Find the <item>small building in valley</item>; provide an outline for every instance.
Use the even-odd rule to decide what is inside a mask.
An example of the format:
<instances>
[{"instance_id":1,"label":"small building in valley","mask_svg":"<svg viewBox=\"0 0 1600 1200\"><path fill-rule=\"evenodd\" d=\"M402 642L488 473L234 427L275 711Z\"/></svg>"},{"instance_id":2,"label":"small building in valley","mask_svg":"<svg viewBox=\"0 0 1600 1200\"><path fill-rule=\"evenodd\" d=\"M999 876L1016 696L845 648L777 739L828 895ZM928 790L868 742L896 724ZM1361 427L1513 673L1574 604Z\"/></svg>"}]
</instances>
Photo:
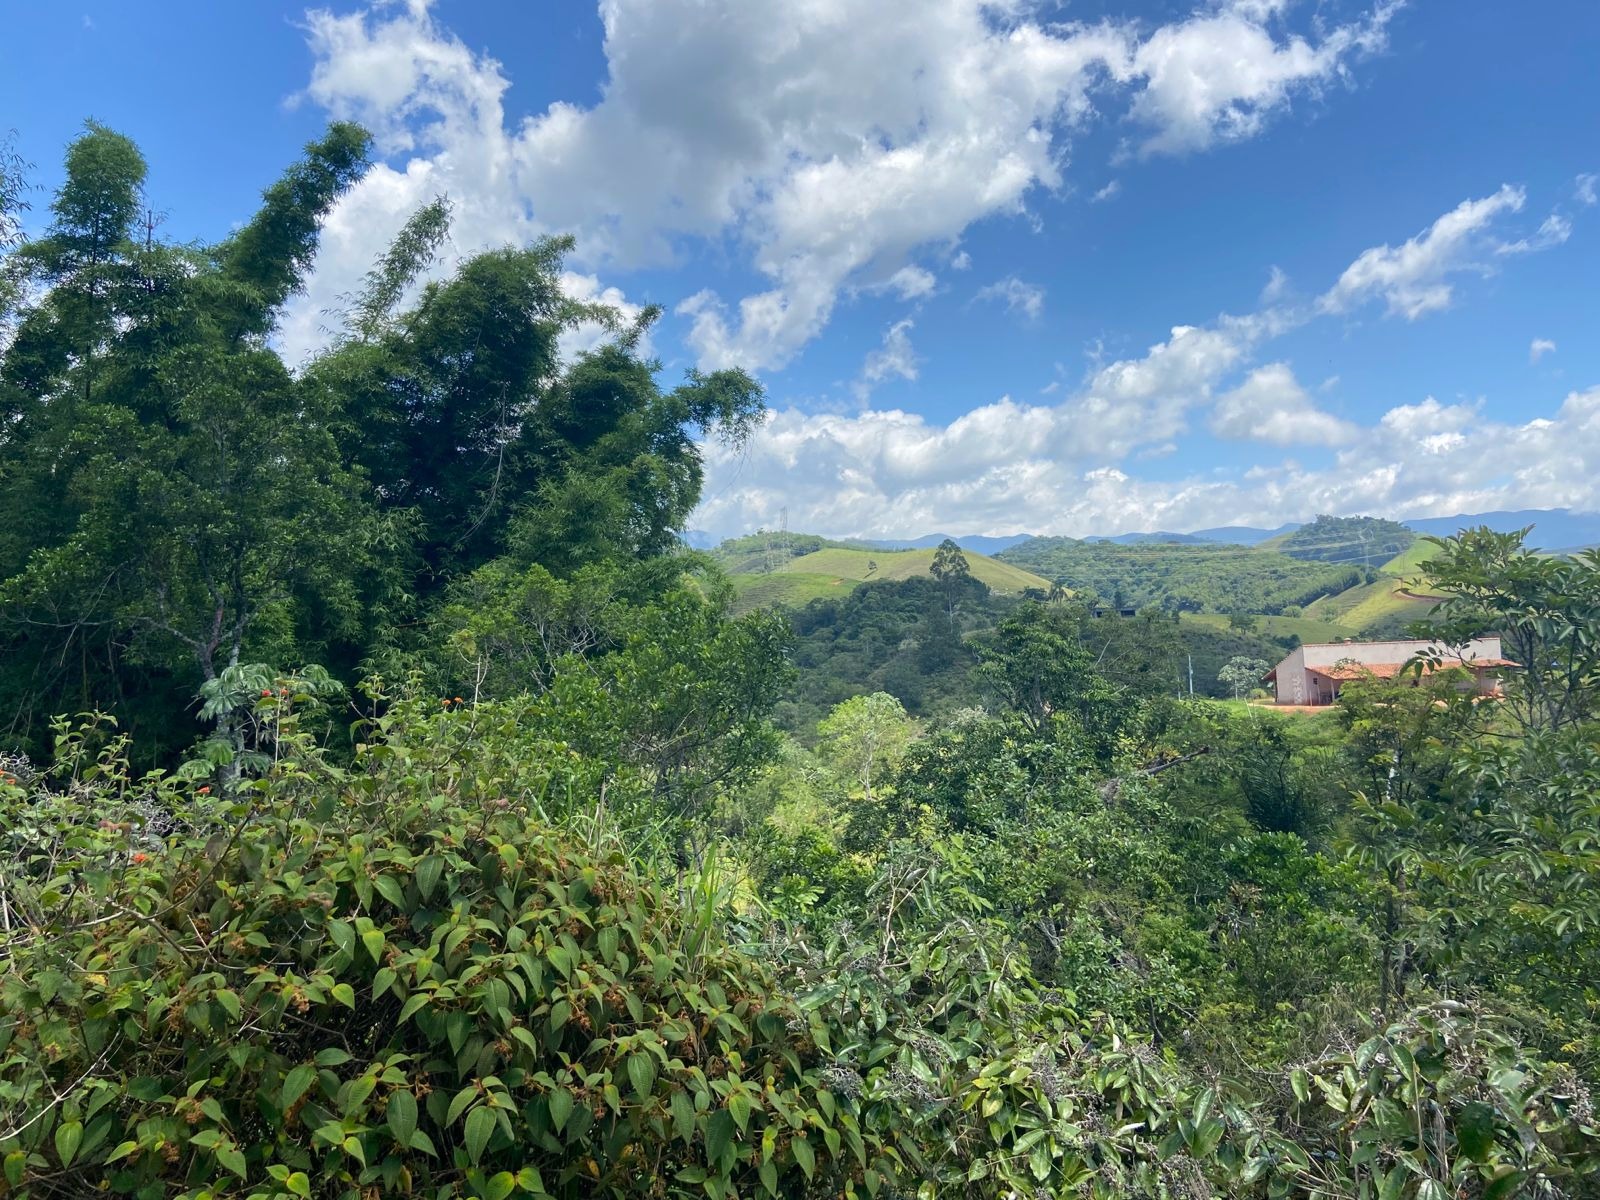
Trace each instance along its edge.
<instances>
[{"instance_id":1,"label":"small building in valley","mask_svg":"<svg viewBox=\"0 0 1600 1200\"><path fill-rule=\"evenodd\" d=\"M1275 702L1280 705L1332 705L1347 680L1371 677L1390 679L1401 677L1406 664L1420 655L1436 655L1442 660L1439 669L1464 668L1471 674L1471 687L1480 696L1500 693L1502 672L1518 665L1503 657L1500 637L1483 637L1447 651L1426 640L1304 644L1292 651L1263 678L1275 685ZM1414 687L1418 677L1409 674L1407 681Z\"/></svg>"}]
</instances>

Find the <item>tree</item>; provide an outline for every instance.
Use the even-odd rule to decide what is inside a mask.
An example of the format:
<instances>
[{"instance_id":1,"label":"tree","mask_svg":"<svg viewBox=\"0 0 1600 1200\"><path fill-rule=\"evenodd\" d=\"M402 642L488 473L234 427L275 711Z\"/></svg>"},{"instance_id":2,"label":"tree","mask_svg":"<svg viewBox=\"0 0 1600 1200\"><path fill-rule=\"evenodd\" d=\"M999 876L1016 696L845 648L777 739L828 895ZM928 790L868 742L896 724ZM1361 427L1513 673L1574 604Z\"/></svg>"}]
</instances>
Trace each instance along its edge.
<instances>
[{"instance_id":1,"label":"tree","mask_svg":"<svg viewBox=\"0 0 1600 1200\"><path fill-rule=\"evenodd\" d=\"M1229 615L1228 622L1231 629L1243 632L1252 632L1258 627L1259 621L1258 617L1253 614L1244 612L1235 612Z\"/></svg>"},{"instance_id":2,"label":"tree","mask_svg":"<svg viewBox=\"0 0 1600 1200\"><path fill-rule=\"evenodd\" d=\"M1269 669L1269 665L1265 661L1247 656L1234 656L1220 670L1217 677L1219 682L1230 689L1235 700L1241 699L1244 694L1258 685L1263 677Z\"/></svg>"},{"instance_id":3,"label":"tree","mask_svg":"<svg viewBox=\"0 0 1600 1200\"><path fill-rule=\"evenodd\" d=\"M1082 642L1083 613L1071 605L1024 603L979 642L980 664L974 673L1038 737L1061 719L1076 726L1099 761L1108 764L1116 752L1118 741L1137 704L1131 695L1109 683L1097 669L1095 659Z\"/></svg>"},{"instance_id":4,"label":"tree","mask_svg":"<svg viewBox=\"0 0 1600 1200\"><path fill-rule=\"evenodd\" d=\"M858 780L865 800L872 801L874 779L893 769L906 749L919 734L918 724L909 717L900 701L888 693L876 692L869 695L857 696L838 704L818 726L823 752L842 776Z\"/></svg>"},{"instance_id":5,"label":"tree","mask_svg":"<svg viewBox=\"0 0 1600 1200\"><path fill-rule=\"evenodd\" d=\"M360 596L375 572L371 549L383 536L354 476L340 464L327 409L308 397L264 338L310 261L320 219L365 168L366 134L336 124L265 195L260 213L221 245L197 250L132 239L145 164L130 140L93 124L70 148L50 232L15 253L39 291L0 367L11 418L0 435L10 461L0 480L0 501L13 518L0 538L0 608L6 612L4 683L26 727L67 705L137 712L165 691L152 719L175 732L185 698L243 657L281 661L319 659L333 646L359 640Z\"/></svg>"},{"instance_id":6,"label":"tree","mask_svg":"<svg viewBox=\"0 0 1600 1200\"><path fill-rule=\"evenodd\" d=\"M942 586L946 599L947 614L953 627L961 593L971 578L970 567L964 553L953 540L945 538L937 548L930 569L931 576Z\"/></svg>"},{"instance_id":7,"label":"tree","mask_svg":"<svg viewBox=\"0 0 1600 1200\"><path fill-rule=\"evenodd\" d=\"M1600 552L1590 550L1571 557L1543 556L1525 549L1524 541L1531 527L1502 534L1483 526L1446 539L1428 538L1438 552L1420 568L1446 597L1417 631L1453 648L1485 634L1499 633L1505 655L1517 664L1506 687L1509 711L1525 730L1561 730L1600 714Z\"/></svg>"}]
</instances>

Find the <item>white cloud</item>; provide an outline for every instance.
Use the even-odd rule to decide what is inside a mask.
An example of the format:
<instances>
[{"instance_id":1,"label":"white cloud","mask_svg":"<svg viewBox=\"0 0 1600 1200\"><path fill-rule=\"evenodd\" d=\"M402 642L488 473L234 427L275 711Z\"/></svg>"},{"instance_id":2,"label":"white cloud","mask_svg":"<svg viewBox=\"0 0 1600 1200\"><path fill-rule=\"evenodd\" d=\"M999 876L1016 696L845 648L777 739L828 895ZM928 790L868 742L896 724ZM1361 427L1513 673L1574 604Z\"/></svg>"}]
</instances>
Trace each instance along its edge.
<instances>
[{"instance_id":1,"label":"white cloud","mask_svg":"<svg viewBox=\"0 0 1600 1200\"><path fill-rule=\"evenodd\" d=\"M1026 282L1015 276L1009 276L982 288L975 294L974 299L979 302L992 301L1003 303L1008 312L1021 312L1028 320L1035 320L1042 314L1046 290L1041 286Z\"/></svg>"},{"instance_id":2,"label":"white cloud","mask_svg":"<svg viewBox=\"0 0 1600 1200\"><path fill-rule=\"evenodd\" d=\"M1501 244L1496 247L1496 252L1502 254L1517 254L1535 252L1564 244L1571 235L1571 221L1560 214L1551 214L1541 224L1533 235Z\"/></svg>"},{"instance_id":3,"label":"white cloud","mask_svg":"<svg viewBox=\"0 0 1600 1200\"><path fill-rule=\"evenodd\" d=\"M908 265L894 272L881 287L893 291L903 300L919 299L931 295L936 289L938 279L929 271L915 265Z\"/></svg>"},{"instance_id":4,"label":"white cloud","mask_svg":"<svg viewBox=\"0 0 1600 1200\"><path fill-rule=\"evenodd\" d=\"M962 271L970 269L972 261L969 253L965 251L960 251L951 258L950 263L951 268L955 270Z\"/></svg>"},{"instance_id":5,"label":"white cloud","mask_svg":"<svg viewBox=\"0 0 1600 1200\"><path fill-rule=\"evenodd\" d=\"M1141 149L1146 153L1191 151L1257 134L1272 113L1303 93L1312 95L1333 82L1347 79L1352 60L1383 50L1387 26L1399 3L1380 3L1364 20L1336 27L1315 43L1297 34L1279 41L1268 26L1289 5L1258 0L1236 0L1155 31L1133 54L1132 71L1146 81L1131 106L1134 118L1156 128Z\"/></svg>"},{"instance_id":6,"label":"white cloud","mask_svg":"<svg viewBox=\"0 0 1600 1200\"><path fill-rule=\"evenodd\" d=\"M1534 338L1530 344L1529 359L1530 364L1537 363L1544 354L1556 352L1557 347L1553 340L1542 338Z\"/></svg>"},{"instance_id":7,"label":"white cloud","mask_svg":"<svg viewBox=\"0 0 1600 1200\"><path fill-rule=\"evenodd\" d=\"M1383 298L1389 313L1411 320L1448 307L1454 294L1446 276L1472 266L1471 255L1477 251L1484 232L1501 214L1520 211L1526 199L1522 188L1506 185L1486 198L1465 201L1433 222L1429 228L1398 247L1386 245L1366 250L1344 272L1336 283L1319 301L1324 312L1344 312L1371 298Z\"/></svg>"},{"instance_id":8,"label":"white cloud","mask_svg":"<svg viewBox=\"0 0 1600 1200\"><path fill-rule=\"evenodd\" d=\"M1288 275L1279 267L1275 264L1270 268L1268 281L1261 291L1259 302L1264 306L1278 303L1288 294L1290 284Z\"/></svg>"},{"instance_id":9,"label":"white cloud","mask_svg":"<svg viewBox=\"0 0 1600 1200\"><path fill-rule=\"evenodd\" d=\"M868 354L863 364L861 376L854 385L855 396L863 403L869 398L873 385L891 377L915 381L918 373L918 361L910 340L910 333L914 326L913 319L905 318L894 323L886 330L880 347Z\"/></svg>"},{"instance_id":10,"label":"white cloud","mask_svg":"<svg viewBox=\"0 0 1600 1200\"><path fill-rule=\"evenodd\" d=\"M1282 446L1303 445L1339 445L1355 440L1356 426L1320 410L1297 380L1287 363L1266 364L1252 371L1241 385L1219 397L1211 417L1211 429L1220 436L1233 439L1255 440Z\"/></svg>"},{"instance_id":11,"label":"white cloud","mask_svg":"<svg viewBox=\"0 0 1600 1200\"><path fill-rule=\"evenodd\" d=\"M1398 250L1387 246L1362 253L1323 299L1311 305L1268 305L1251 315L1221 317L1206 327L1179 326L1144 354L1105 364L1096 353L1090 374L1054 404L1024 404L1004 395L941 427L912 412L882 411L846 416L779 409L740 461L720 447L707 446L708 499L694 519L696 526L723 535L755 529L787 505L793 526L839 535L904 535L937 528L959 533L1041 532L1075 534L1246 523L1270 526L1324 512L1374 512L1416 516L1524 507L1600 507L1600 388L1570 394L1555 417L1511 425L1487 420L1478 405L1443 405L1432 398L1393 408L1368 427L1323 412L1282 362L1262 365L1219 393L1269 340L1367 296L1385 297L1402 312L1415 289L1429 287L1464 261L1465 247L1484 246L1484 201L1468 201ZM1234 479L1227 470L1184 479L1141 482L1117 464L1163 455L1207 407L1213 432L1280 445L1323 446L1336 452L1333 464L1258 463ZM1493 211L1515 209L1509 198Z\"/></svg>"},{"instance_id":12,"label":"white cloud","mask_svg":"<svg viewBox=\"0 0 1600 1200\"><path fill-rule=\"evenodd\" d=\"M1600 202L1600 191L1596 188L1600 183L1600 176L1593 173L1578 174L1574 182L1574 195L1578 202L1586 206L1593 206Z\"/></svg>"},{"instance_id":13,"label":"white cloud","mask_svg":"<svg viewBox=\"0 0 1600 1200\"><path fill-rule=\"evenodd\" d=\"M1139 480L1112 464L1086 465L1050 455L1051 410L1021 406L1004 397L940 428L904 411L868 412L853 418L782 410L772 416L742 463L708 445L708 501L695 516L695 525L720 536L745 532L775 520L779 508L788 507L790 526L841 536L904 535L938 529L958 534L1035 532L1077 535L1144 529L1186 529L1241 523L1269 526L1326 512L1420 516L1538 507L1600 508L1600 391L1599 387L1569 394L1552 417L1511 424L1487 420L1476 406L1441 404L1433 398L1392 409L1373 426L1358 430L1330 465L1307 466L1291 460L1226 479L1211 473L1173 480Z\"/></svg>"},{"instance_id":14,"label":"white cloud","mask_svg":"<svg viewBox=\"0 0 1600 1200\"><path fill-rule=\"evenodd\" d=\"M561 290L568 296L582 302L604 304L616 310L624 322L631 322L638 318L644 306L630 302L619 288L602 284L597 276L564 270L560 279ZM594 349L612 335L612 331L597 322L586 322L564 332L558 340L558 354L562 361L570 362L580 353ZM639 343L639 352L648 359L653 353L651 336L648 330Z\"/></svg>"},{"instance_id":15,"label":"white cloud","mask_svg":"<svg viewBox=\"0 0 1600 1200\"><path fill-rule=\"evenodd\" d=\"M1120 180L1113 179L1091 195L1090 203L1098 203L1106 201L1118 194L1121 189Z\"/></svg>"},{"instance_id":16,"label":"white cloud","mask_svg":"<svg viewBox=\"0 0 1600 1200\"><path fill-rule=\"evenodd\" d=\"M1022 0L929 0L909 22L898 8L859 0L601 0L608 75L593 106L562 102L520 122L506 113L507 76L495 60L472 51L433 17L427 0L410 0L343 15L317 10L306 17L315 64L305 99L371 127L390 161L372 171L333 212L309 292L294 303L281 338L291 359L320 340L318 315L353 284L408 213L440 191L457 200L456 242L465 251L564 230L578 237L577 261L586 271L671 263L689 246L708 239L732 247L766 284L728 303L704 290L677 310L689 321L688 341L703 366L781 367L828 324L841 291L862 286L927 244L951 245L976 220L1020 213L1032 189L1061 187L1067 139L1074 130L1122 108L1149 133L1146 150L1188 150L1254 133L1274 111L1344 75L1355 58L1378 49L1392 4L1314 37L1287 31L1283 5L1235 0L1147 33L1131 21L1042 25Z\"/></svg>"}]
</instances>

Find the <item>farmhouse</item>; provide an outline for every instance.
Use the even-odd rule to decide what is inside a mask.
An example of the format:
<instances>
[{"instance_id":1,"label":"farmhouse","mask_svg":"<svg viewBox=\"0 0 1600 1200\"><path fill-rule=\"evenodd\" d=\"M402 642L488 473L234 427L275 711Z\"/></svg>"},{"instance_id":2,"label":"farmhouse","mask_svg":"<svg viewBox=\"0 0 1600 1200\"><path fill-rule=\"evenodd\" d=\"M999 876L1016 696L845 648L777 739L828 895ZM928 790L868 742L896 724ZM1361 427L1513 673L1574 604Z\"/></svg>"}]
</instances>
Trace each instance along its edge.
<instances>
[{"instance_id":1,"label":"farmhouse","mask_svg":"<svg viewBox=\"0 0 1600 1200\"><path fill-rule=\"evenodd\" d=\"M1369 677L1393 679L1400 676L1406 663L1421 654L1436 654L1442 659L1441 668L1464 667L1472 674L1471 688L1482 696L1499 694L1501 671L1518 665L1502 657L1500 637L1483 637L1448 652L1424 640L1401 640L1363 643L1349 642L1300 645L1263 677L1275 685L1275 700L1278 705L1332 705L1346 680ZM1412 687L1417 677L1409 676Z\"/></svg>"}]
</instances>

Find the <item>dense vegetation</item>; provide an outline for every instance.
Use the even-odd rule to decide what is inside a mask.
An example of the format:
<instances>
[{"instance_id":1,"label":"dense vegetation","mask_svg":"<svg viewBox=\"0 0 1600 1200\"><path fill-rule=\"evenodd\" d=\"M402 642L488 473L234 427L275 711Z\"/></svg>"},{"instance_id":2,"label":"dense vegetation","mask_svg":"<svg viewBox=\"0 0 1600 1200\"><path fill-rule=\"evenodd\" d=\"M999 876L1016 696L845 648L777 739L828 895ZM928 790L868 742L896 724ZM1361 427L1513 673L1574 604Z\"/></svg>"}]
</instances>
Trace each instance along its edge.
<instances>
[{"instance_id":1,"label":"dense vegetation","mask_svg":"<svg viewBox=\"0 0 1600 1200\"><path fill-rule=\"evenodd\" d=\"M1072 591L1094 595L1118 607L1159 606L1173 611L1281 613L1285 608L1301 606L1373 579L1374 573L1361 565L1308 562L1273 551L1225 545L1091 542L1062 537L1037 537L1001 552L997 557L1040 575Z\"/></svg>"},{"instance_id":2,"label":"dense vegetation","mask_svg":"<svg viewBox=\"0 0 1600 1200\"><path fill-rule=\"evenodd\" d=\"M1319 514L1315 520L1270 543L1280 552L1293 558L1326 562L1353 562L1376 567L1406 552L1418 538L1415 532L1394 521L1370 517L1338 517Z\"/></svg>"},{"instance_id":3,"label":"dense vegetation","mask_svg":"<svg viewBox=\"0 0 1600 1200\"><path fill-rule=\"evenodd\" d=\"M0 775L0 1190L24 1197L706 1197L1304 1197L1438 1200L1599 1195L1600 1139L1592 1096L1600 1050L1600 555L1549 560L1484 530L1436 544L1424 569L1448 597L1431 617L1442 643L1498 629L1523 669L1504 701L1473 702L1442 669L1408 686L1355 680L1333 714L1304 719L1178 695L1189 630L1225 640L1220 683L1251 678L1249 618L1216 629L1160 609L1111 617L1061 589L996 598L952 544L934 550L926 577L871 583L808 610L735 615L728 577L675 538L699 494L695 429L742 437L762 411L759 389L739 371L661 388L632 328L559 293L560 242L436 264L448 208L419 212L352 302L334 346L290 372L267 341L314 249L319 215L364 167L365 136L338 126L267 193L262 213L219 247L164 246L132 236L143 164L131 142L97 126L72 146L50 230L10 252L0 482L12 520L0 536L5 748ZM612 324L608 341L561 363L555 337L578 320Z\"/></svg>"}]
</instances>

